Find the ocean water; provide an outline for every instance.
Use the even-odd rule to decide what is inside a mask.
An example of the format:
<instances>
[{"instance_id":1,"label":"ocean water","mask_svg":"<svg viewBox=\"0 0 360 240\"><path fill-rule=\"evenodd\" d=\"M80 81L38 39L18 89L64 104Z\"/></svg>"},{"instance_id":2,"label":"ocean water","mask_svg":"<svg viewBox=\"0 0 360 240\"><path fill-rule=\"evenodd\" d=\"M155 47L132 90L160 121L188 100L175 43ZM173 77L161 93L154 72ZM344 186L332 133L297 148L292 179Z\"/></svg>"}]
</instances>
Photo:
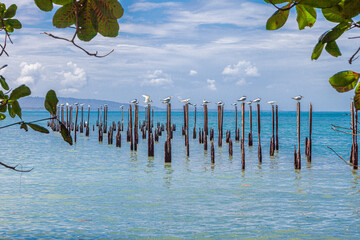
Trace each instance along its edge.
<instances>
[{"instance_id":1,"label":"ocean water","mask_svg":"<svg viewBox=\"0 0 360 240\"><path fill-rule=\"evenodd\" d=\"M280 149L273 158L269 156L269 144L271 133L271 112L261 112L263 163L259 165L257 157L256 111L253 118L254 147L246 147L246 170L241 170L240 143L234 141L234 157L229 157L227 145L224 138L222 148L217 147L217 112L209 112L209 125L215 129L215 165L211 165L210 151L204 152L202 145L190 135L190 157L186 157L184 138L181 134L182 112L172 112L172 121L177 127L172 144L172 164L164 164L164 144L165 134L155 146L155 157L147 158L147 141L140 138L137 152L131 152L123 131L121 149L107 143L106 135L102 144L97 142L97 132L91 131L89 139L80 133L77 142L73 147L62 141L59 133L41 134L30 130L26 133L17 126L1 129L1 161L24 169L35 168L29 173L18 173L0 167L0 239L360 239L360 212L359 173L339 159L327 146L331 147L348 160L351 146L351 136L331 130L331 124L350 127L350 116L346 112L313 112L313 160L311 164L307 164L302 144L302 170L294 170L293 153L296 142L296 112L279 112L279 137ZM230 128L234 140L234 112L224 112L224 132ZM308 112L302 112L301 133L302 143L308 134ZM29 121L49 116L44 112L23 112L23 119ZM166 112L155 112L154 122L165 122ZM109 122L121 120L121 112L109 112ZM200 110L197 116L197 126L203 126L203 116ZM95 123L98 112L91 112L91 124ZM190 130L194 123L194 113L190 111ZM248 115L246 115L246 137L248 132ZM12 122L8 120L1 122L1 126ZM140 111L140 120L144 119L144 113ZM125 112L124 127L128 124Z\"/></svg>"}]
</instances>

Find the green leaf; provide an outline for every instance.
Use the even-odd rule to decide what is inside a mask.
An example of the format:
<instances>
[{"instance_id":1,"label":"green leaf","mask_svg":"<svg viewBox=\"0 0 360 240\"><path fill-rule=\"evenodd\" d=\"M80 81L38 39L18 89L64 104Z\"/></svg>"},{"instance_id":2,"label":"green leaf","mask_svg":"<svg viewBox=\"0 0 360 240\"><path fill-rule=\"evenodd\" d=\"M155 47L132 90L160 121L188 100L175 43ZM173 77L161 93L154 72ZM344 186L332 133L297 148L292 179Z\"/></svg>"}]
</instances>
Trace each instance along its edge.
<instances>
[{"instance_id":1,"label":"green leaf","mask_svg":"<svg viewBox=\"0 0 360 240\"><path fill-rule=\"evenodd\" d=\"M3 17L4 17L4 13L6 9L6 7L4 3L0 3L0 16Z\"/></svg>"},{"instance_id":2,"label":"green leaf","mask_svg":"<svg viewBox=\"0 0 360 240\"><path fill-rule=\"evenodd\" d=\"M38 131L39 132L48 134L49 133L48 129L45 128L39 125L31 123L27 123L27 125L35 131Z\"/></svg>"},{"instance_id":3,"label":"green leaf","mask_svg":"<svg viewBox=\"0 0 360 240\"><path fill-rule=\"evenodd\" d=\"M40 9L43 11L49 12L50 11L53 9L53 5L52 0L35 0L35 3L38 7Z\"/></svg>"},{"instance_id":4,"label":"green leaf","mask_svg":"<svg viewBox=\"0 0 360 240\"><path fill-rule=\"evenodd\" d=\"M358 0L345 0L343 9L343 13L345 18L352 18L360 14L360 1Z\"/></svg>"},{"instance_id":5,"label":"green leaf","mask_svg":"<svg viewBox=\"0 0 360 240\"><path fill-rule=\"evenodd\" d=\"M329 21L338 23L346 21L346 20L342 15L342 10L340 6L337 5L331 8L326 8L322 9L322 12L325 18Z\"/></svg>"},{"instance_id":6,"label":"green leaf","mask_svg":"<svg viewBox=\"0 0 360 240\"><path fill-rule=\"evenodd\" d=\"M5 80L5 79L1 74L0 77L0 83L3 89L7 91L9 90L9 87Z\"/></svg>"},{"instance_id":7,"label":"green leaf","mask_svg":"<svg viewBox=\"0 0 360 240\"><path fill-rule=\"evenodd\" d=\"M314 8L306 5L304 5L298 4L300 5L296 5L297 16L297 20L298 24L300 30L302 30L307 26L311 28L314 24L316 20L316 12Z\"/></svg>"},{"instance_id":8,"label":"green leaf","mask_svg":"<svg viewBox=\"0 0 360 240\"><path fill-rule=\"evenodd\" d=\"M103 18L102 21L99 21L98 26L98 32L105 37L117 37L119 33L119 25L116 19Z\"/></svg>"},{"instance_id":9,"label":"green leaf","mask_svg":"<svg viewBox=\"0 0 360 240\"><path fill-rule=\"evenodd\" d=\"M53 25L58 28L64 28L69 27L74 24L75 24L76 19L75 18L75 11L74 7L72 3L70 3L58 9L54 15L53 20Z\"/></svg>"},{"instance_id":10,"label":"green leaf","mask_svg":"<svg viewBox=\"0 0 360 240\"><path fill-rule=\"evenodd\" d=\"M266 29L269 30L276 30L282 27L286 22L288 18L289 14L289 10L283 11L277 10L267 21L266 25ZM290 6L290 4L287 5L282 8L286 8Z\"/></svg>"},{"instance_id":11,"label":"green leaf","mask_svg":"<svg viewBox=\"0 0 360 240\"><path fill-rule=\"evenodd\" d=\"M72 138L70 133L63 123L59 122L60 126L60 132L64 140L65 141L71 145L73 145L73 143Z\"/></svg>"},{"instance_id":12,"label":"green leaf","mask_svg":"<svg viewBox=\"0 0 360 240\"><path fill-rule=\"evenodd\" d=\"M4 120L5 118L6 120L6 115L2 113L0 113L0 121Z\"/></svg>"},{"instance_id":13,"label":"green leaf","mask_svg":"<svg viewBox=\"0 0 360 240\"><path fill-rule=\"evenodd\" d=\"M11 18L15 16L17 8L17 5L13 4L8 8L8 9L4 11L4 18Z\"/></svg>"},{"instance_id":14,"label":"green leaf","mask_svg":"<svg viewBox=\"0 0 360 240\"><path fill-rule=\"evenodd\" d=\"M97 19L94 12L91 7L91 3L87 2L85 2L83 7L82 8L79 13L79 25L80 29L77 35L80 40L85 41L89 41L94 38L97 34Z\"/></svg>"},{"instance_id":15,"label":"green leaf","mask_svg":"<svg viewBox=\"0 0 360 240\"><path fill-rule=\"evenodd\" d=\"M15 29L21 29L22 27L22 25L20 21L16 19L10 19L3 21L6 22L10 25Z\"/></svg>"},{"instance_id":16,"label":"green leaf","mask_svg":"<svg viewBox=\"0 0 360 240\"><path fill-rule=\"evenodd\" d=\"M58 99L54 90L49 90L46 96L44 105L46 110L51 114L55 116L56 116L57 109Z\"/></svg>"},{"instance_id":17,"label":"green leaf","mask_svg":"<svg viewBox=\"0 0 360 240\"><path fill-rule=\"evenodd\" d=\"M340 36L352 25L346 22L342 22L330 30L326 32L320 37L319 41L325 43L329 42L334 41L340 37Z\"/></svg>"},{"instance_id":18,"label":"green leaf","mask_svg":"<svg viewBox=\"0 0 360 240\"><path fill-rule=\"evenodd\" d=\"M303 4L301 5L306 5L317 8L329 8L334 6L338 4L342 0L297 0L295 2Z\"/></svg>"},{"instance_id":19,"label":"green leaf","mask_svg":"<svg viewBox=\"0 0 360 240\"><path fill-rule=\"evenodd\" d=\"M325 48L328 53L335 57L341 56L341 53L339 48L336 42L334 41L327 43Z\"/></svg>"},{"instance_id":20,"label":"green leaf","mask_svg":"<svg viewBox=\"0 0 360 240\"><path fill-rule=\"evenodd\" d=\"M11 92L10 96L10 100L17 100L23 97L29 96L31 93L30 89L25 85L22 85L18 87Z\"/></svg>"},{"instance_id":21,"label":"green leaf","mask_svg":"<svg viewBox=\"0 0 360 240\"><path fill-rule=\"evenodd\" d=\"M275 4L279 4L287 2L290 2L290 0L271 0L272 3ZM268 0L263 0L267 3L269 3L271 2Z\"/></svg>"},{"instance_id":22,"label":"green leaf","mask_svg":"<svg viewBox=\"0 0 360 240\"><path fill-rule=\"evenodd\" d=\"M10 105L12 105L12 109L15 114L18 115L19 118L22 119L22 113L21 108L18 102L19 101L15 101Z\"/></svg>"},{"instance_id":23,"label":"green leaf","mask_svg":"<svg viewBox=\"0 0 360 240\"><path fill-rule=\"evenodd\" d=\"M15 118L16 115L15 112L14 112L11 104L6 105L8 106L8 112L11 118Z\"/></svg>"},{"instance_id":24,"label":"green leaf","mask_svg":"<svg viewBox=\"0 0 360 240\"><path fill-rule=\"evenodd\" d=\"M357 73L353 71L343 71L336 74L329 79L329 81L332 87L337 91L342 93L343 92L347 92L355 88L355 86L356 86L360 76L359 73Z\"/></svg>"},{"instance_id":25,"label":"green leaf","mask_svg":"<svg viewBox=\"0 0 360 240\"><path fill-rule=\"evenodd\" d=\"M14 27L9 24L9 23L4 21L5 25L6 31L10 33L14 32Z\"/></svg>"},{"instance_id":26,"label":"green leaf","mask_svg":"<svg viewBox=\"0 0 360 240\"><path fill-rule=\"evenodd\" d=\"M0 112L1 112L5 113L7 110L7 105L1 105L0 108Z\"/></svg>"},{"instance_id":27,"label":"green leaf","mask_svg":"<svg viewBox=\"0 0 360 240\"><path fill-rule=\"evenodd\" d=\"M20 127L20 129L24 129L27 133L28 130L28 127L26 123L22 123Z\"/></svg>"},{"instance_id":28,"label":"green leaf","mask_svg":"<svg viewBox=\"0 0 360 240\"><path fill-rule=\"evenodd\" d=\"M311 60L317 60L320 56L325 45L325 44L326 43L318 42L316 46L314 48L312 53Z\"/></svg>"},{"instance_id":29,"label":"green leaf","mask_svg":"<svg viewBox=\"0 0 360 240\"><path fill-rule=\"evenodd\" d=\"M92 4L92 7L95 12L96 12L99 10L103 16L103 17L117 19L121 18L123 15L124 11L120 3L116 0L95 0L95 4ZM99 22L101 21L98 18Z\"/></svg>"},{"instance_id":30,"label":"green leaf","mask_svg":"<svg viewBox=\"0 0 360 240\"><path fill-rule=\"evenodd\" d=\"M53 3L59 5L64 5L74 2L71 0L52 0Z\"/></svg>"}]
</instances>

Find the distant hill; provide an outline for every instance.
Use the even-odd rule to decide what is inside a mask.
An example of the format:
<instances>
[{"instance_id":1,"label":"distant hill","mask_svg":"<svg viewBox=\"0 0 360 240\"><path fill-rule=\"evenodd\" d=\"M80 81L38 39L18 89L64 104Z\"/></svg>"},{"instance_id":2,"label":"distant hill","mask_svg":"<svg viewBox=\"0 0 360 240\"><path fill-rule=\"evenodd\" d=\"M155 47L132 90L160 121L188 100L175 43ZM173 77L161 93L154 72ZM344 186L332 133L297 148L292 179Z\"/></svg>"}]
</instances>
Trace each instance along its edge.
<instances>
[{"instance_id":1,"label":"distant hill","mask_svg":"<svg viewBox=\"0 0 360 240\"><path fill-rule=\"evenodd\" d=\"M67 103L71 104L78 103L83 104L87 107L89 104L93 110L102 105L107 104L108 106L109 111L119 111L121 105L125 105L125 109L128 109L129 103L122 103L111 101L92 99L88 99L68 98L58 97L59 101L59 104L63 104ZM27 97L20 99L20 106L21 106L23 110L36 111L38 111L45 110L44 105L44 98L42 97ZM144 110L144 107L139 105L139 110ZM156 107L152 107L156 110L163 110L163 109Z\"/></svg>"}]
</instances>

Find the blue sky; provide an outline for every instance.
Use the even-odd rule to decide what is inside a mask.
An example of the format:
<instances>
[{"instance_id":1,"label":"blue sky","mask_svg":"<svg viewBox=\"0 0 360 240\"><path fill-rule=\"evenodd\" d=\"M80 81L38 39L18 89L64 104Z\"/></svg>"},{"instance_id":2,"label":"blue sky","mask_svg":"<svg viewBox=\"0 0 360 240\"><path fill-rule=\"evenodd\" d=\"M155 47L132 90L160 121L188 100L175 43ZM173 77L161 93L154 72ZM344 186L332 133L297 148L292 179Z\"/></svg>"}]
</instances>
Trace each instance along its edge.
<instances>
[{"instance_id":1,"label":"blue sky","mask_svg":"<svg viewBox=\"0 0 360 240\"><path fill-rule=\"evenodd\" d=\"M17 3L19 8L16 16L23 22L23 29L16 31L12 36L14 44L8 47L10 58L2 57L2 63L10 65L3 73L12 86L24 83L31 87L34 96L44 96L48 89L55 89L59 96L85 98L91 98L126 102L134 98L143 101L142 94L150 94L156 106L161 106L159 99L170 95L180 98L191 98L193 103L199 103L205 98L213 102L221 100L225 101L227 107L238 98L245 95L250 99L261 97L263 101L263 109L271 109L265 101L276 100L281 110L295 110L295 102L289 98L300 94L304 96L303 104L313 103L315 110L348 111L352 92L339 94L329 85L328 80L331 75L339 71L350 69L357 71L357 62L351 66L346 62L357 47L354 40L346 39L350 36L355 36L356 32L346 33L338 42L343 54L340 58L334 58L325 53L316 61L310 60L312 50L319 36L334 25L324 21L320 12L314 28L298 31L295 12L291 12L288 22L280 31L265 31L265 23L276 9L260 0L207 0L167 1L154 0L120 1L125 9L124 17L119 20L120 34L115 38L105 38L99 35L89 43L80 43L89 50L104 53L115 48L114 54L102 59L89 57L68 43L53 39L41 33L45 31L66 37L72 34L70 30L57 29L53 27L51 21L53 13L44 13L37 9L32 0L7 0L6 4ZM176 101L175 107L181 105Z\"/></svg>"}]
</instances>

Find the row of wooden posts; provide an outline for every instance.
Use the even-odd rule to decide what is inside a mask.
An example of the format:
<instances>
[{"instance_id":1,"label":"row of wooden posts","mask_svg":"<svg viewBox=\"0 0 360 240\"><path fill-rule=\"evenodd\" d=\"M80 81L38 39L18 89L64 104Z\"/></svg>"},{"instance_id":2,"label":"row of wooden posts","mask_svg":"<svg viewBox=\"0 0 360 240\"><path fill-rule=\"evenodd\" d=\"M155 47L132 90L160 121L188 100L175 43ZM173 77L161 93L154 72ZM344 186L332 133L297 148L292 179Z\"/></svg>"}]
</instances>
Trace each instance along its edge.
<instances>
[{"instance_id":1,"label":"row of wooden posts","mask_svg":"<svg viewBox=\"0 0 360 240\"><path fill-rule=\"evenodd\" d=\"M149 103L146 109L145 120L141 123L139 116L139 109L138 105L134 105L134 114L133 111L133 106L129 104L128 115L128 123L126 139L130 144L130 151L137 151L139 140L139 128L142 133L142 139L148 139L148 157L154 157L154 143L159 141L159 137L165 129L167 134L164 146L164 160L167 164L172 161L171 152L171 141L173 137L173 131L176 131L176 126L171 124L171 104L167 103L167 112L166 129L163 124L157 123L155 130L153 123L154 113ZM81 117L80 124L78 124L79 105L75 105L75 121L73 124L73 106L66 106L65 110L63 106L59 106L60 120L69 130L74 132L74 142L77 142L77 132L83 133L84 128L86 132L86 136L89 136L90 118L90 105L88 109L87 123L84 119L84 112L83 105L80 105ZM113 144L113 134L117 129L116 138L116 147L121 147L121 133L124 129L123 108L121 115L121 122L119 121L117 125L114 121L108 128L107 124L108 120L108 106L105 105L98 108L98 114L96 124L98 131L98 138L99 142L103 142L103 134L107 132L108 144ZM211 143L211 162L215 164L214 133L214 128L209 130L208 121L208 105L203 105L204 117L204 124L203 128L199 128L199 143L204 145L204 151L208 151L208 136ZM241 103L241 138L238 126L238 114L237 106L235 106L235 141L240 141L241 159L242 169L245 169L245 103ZM279 127L278 106L272 105L272 136L270 139L270 156L274 156L275 151L279 151L279 140L278 131ZM294 146L294 165L295 169L301 169L300 136L300 101L297 104L297 135L298 147ZM189 104L184 104L183 109L184 123L182 129L187 156L190 157L189 134ZM305 140L305 153L308 162L311 162L312 148L312 142L311 138L312 132L312 106L310 103L309 114L309 136ZM222 148L224 109L223 105L218 105L217 109L218 121L218 146ZM262 163L261 132L260 104L257 104L257 125L258 147L258 156L259 164ZM252 122L252 107L250 104L249 109L249 124L248 145L253 147ZM350 160L353 163L357 165L357 142L356 137L354 137ZM233 156L233 144L231 136L231 131L227 129L225 138L229 148L229 156ZM197 115L197 109L195 105L195 115L193 133L193 140L197 137L196 129ZM59 131L59 127L53 120L49 125L55 130ZM352 112L352 123L357 122L357 115ZM93 125L93 132L95 129L95 125ZM353 127L354 132L358 131ZM66 120L64 116L66 111Z\"/></svg>"}]
</instances>

